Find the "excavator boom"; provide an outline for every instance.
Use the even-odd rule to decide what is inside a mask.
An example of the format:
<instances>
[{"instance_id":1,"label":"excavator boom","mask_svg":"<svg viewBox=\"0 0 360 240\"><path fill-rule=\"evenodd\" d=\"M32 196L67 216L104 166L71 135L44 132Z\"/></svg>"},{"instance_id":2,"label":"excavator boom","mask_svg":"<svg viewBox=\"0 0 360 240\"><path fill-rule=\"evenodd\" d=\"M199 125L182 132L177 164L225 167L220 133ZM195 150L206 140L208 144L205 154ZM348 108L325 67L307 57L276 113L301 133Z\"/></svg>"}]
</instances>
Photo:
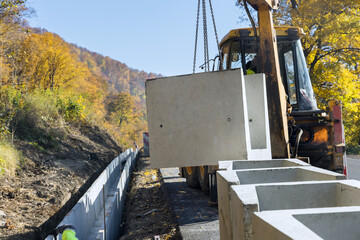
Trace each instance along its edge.
<instances>
[{"instance_id":1,"label":"excavator boom","mask_svg":"<svg viewBox=\"0 0 360 240\"><path fill-rule=\"evenodd\" d=\"M277 46L276 33L273 24L272 9L276 9L278 6L278 0L243 0L248 2L254 9L258 11L259 33L259 48L257 60L259 64L259 72L266 74L266 79L268 102L268 106L272 155L273 158L287 158L290 156L289 145L289 141L287 119L287 107L286 94L281 79Z\"/></svg>"},{"instance_id":2,"label":"excavator boom","mask_svg":"<svg viewBox=\"0 0 360 240\"><path fill-rule=\"evenodd\" d=\"M247 0L247 1L254 9L258 10L258 7L267 7L271 9L277 9L279 4L278 1L279 0ZM240 1L242 0L238 0Z\"/></svg>"}]
</instances>

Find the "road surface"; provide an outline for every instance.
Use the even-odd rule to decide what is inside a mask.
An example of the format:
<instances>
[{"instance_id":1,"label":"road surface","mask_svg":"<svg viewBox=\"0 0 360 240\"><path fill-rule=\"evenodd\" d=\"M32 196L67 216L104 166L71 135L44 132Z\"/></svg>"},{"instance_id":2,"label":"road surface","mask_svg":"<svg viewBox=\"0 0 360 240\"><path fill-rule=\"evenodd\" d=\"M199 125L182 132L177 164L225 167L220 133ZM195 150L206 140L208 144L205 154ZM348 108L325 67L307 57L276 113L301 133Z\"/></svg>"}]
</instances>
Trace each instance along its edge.
<instances>
[{"instance_id":1,"label":"road surface","mask_svg":"<svg viewBox=\"0 0 360 240\"><path fill-rule=\"evenodd\" d=\"M217 207L211 207L207 205L209 197L205 195L198 189L192 189L188 187L184 178L180 178L179 173L179 168L162 168L160 169L164 182L164 186L167 196L169 196L171 204L178 220L179 228L182 236L184 240L220 240L219 229L218 211Z\"/></svg>"},{"instance_id":2,"label":"road surface","mask_svg":"<svg viewBox=\"0 0 360 240\"><path fill-rule=\"evenodd\" d=\"M360 158L352 156L348 156L347 159L347 163L348 179L353 179L360 180Z\"/></svg>"}]
</instances>

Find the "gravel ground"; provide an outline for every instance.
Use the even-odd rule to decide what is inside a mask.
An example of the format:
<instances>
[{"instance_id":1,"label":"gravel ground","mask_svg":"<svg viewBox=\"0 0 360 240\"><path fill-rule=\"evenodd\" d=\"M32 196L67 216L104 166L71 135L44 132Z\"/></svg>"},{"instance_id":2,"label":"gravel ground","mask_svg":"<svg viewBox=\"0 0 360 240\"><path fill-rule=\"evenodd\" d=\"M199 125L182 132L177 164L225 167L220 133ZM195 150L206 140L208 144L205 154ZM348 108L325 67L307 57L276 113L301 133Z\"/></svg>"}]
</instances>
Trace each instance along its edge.
<instances>
[{"instance_id":1,"label":"gravel ground","mask_svg":"<svg viewBox=\"0 0 360 240\"><path fill-rule=\"evenodd\" d=\"M138 165L134 172L133 179L128 192L128 197L126 203L124 217L124 225L121 240L144 239L156 239L157 235L161 239L182 239L173 210L166 197L163 190L163 179L158 169L151 169L149 166L149 158L140 158L138 161Z\"/></svg>"},{"instance_id":2,"label":"gravel ground","mask_svg":"<svg viewBox=\"0 0 360 240\"><path fill-rule=\"evenodd\" d=\"M161 173L164 180L164 188L167 195L170 199L171 205L176 215L180 231L183 239L196 240L216 240L220 239L219 230L218 210L217 206L208 206L209 197L203 193L200 189L193 189L188 187L185 178L181 178L179 175L179 168L162 168Z\"/></svg>"}]
</instances>

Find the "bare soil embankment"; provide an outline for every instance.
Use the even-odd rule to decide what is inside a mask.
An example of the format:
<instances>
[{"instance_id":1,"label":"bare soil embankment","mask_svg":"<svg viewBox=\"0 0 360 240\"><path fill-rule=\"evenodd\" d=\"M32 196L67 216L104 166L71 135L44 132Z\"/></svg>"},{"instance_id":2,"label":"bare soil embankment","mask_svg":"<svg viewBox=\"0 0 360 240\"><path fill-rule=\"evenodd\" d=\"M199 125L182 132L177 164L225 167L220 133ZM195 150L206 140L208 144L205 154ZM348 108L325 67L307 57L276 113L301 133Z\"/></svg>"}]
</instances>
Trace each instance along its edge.
<instances>
[{"instance_id":1,"label":"bare soil embankment","mask_svg":"<svg viewBox=\"0 0 360 240\"><path fill-rule=\"evenodd\" d=\"M0 220L6 221L6 226L0 229L0 239L19 240L24 239L28 240L35 239L41 239L59 223L65 215L73 206L111 160L121 153L121 149L113 139L105 132L96 127L83 124L77 127L64 126L57 129L58 134L61 135L56 146L51 149L40 148L24 141L15 141L16 147L22 151L24 156L25 160L21 168L17 171L16 176L0 175L0 210L7 215Z\"/></svg>"}]
</instances>

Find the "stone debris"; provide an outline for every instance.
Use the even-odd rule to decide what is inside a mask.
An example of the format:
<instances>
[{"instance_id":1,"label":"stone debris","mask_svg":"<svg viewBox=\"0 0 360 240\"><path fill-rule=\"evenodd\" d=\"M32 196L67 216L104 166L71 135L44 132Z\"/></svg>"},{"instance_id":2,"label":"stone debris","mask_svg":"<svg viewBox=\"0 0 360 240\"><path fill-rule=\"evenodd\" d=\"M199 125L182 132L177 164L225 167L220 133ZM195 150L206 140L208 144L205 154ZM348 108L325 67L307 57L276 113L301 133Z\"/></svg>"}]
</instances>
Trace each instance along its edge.
<instances>
[{"instance_id":1,"label":"stone debris","mask_svg":"<svg viewBox=\"0 0 360 240\"><path fill-rule=\"evenodd\" d=\"M4 220L0 220L0 228L5 228L6 226L6 221Z\"/></svg>"},{"instance_id":2,"label":"stone debris","mask_svg":"<svg viewBox=\"0 0 360 240\"><path fill-rule=\"evenodd\" d=\"M0 219L5 219L6 217L6 216L5 212L0 210Z\"/></svg>"}]
</instances>

